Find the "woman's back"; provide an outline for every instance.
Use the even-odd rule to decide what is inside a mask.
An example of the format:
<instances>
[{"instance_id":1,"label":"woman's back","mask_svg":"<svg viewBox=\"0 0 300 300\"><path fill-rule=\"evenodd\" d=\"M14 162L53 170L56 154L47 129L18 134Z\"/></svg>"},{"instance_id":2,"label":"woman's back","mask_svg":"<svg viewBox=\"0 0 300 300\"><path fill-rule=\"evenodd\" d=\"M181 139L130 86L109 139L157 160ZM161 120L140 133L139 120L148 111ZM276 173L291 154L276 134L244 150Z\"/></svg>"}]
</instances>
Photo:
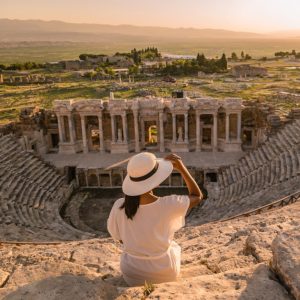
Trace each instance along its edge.
<instances>
[{"instance_id":1,"label":"woman's back","mask_svg":"<svg viewBox=\"0 0 300 300\"><path fill-rule=\"evenodd\" d=\"M113 238L117 240L122 240L125 252L133 255L145 257L150 256L157 256L167 251L173 238L174 232L184 225L184 217L189 206L189 200L188 196L169 195L171 196L160 197L156 201L149 204L141 205L132 220L127 217L124 209L120 209L124 201L123 198L117 200L115 203L108 221L108 229Z\"/></svg>"},{"instance_id":2,"label":"woman's back","mask_svg":"<svg viewBox=\"0 0 300 300\"><path fill-rule=\"evenodd\" d=\"M170 154L164 159L156 158L153 153L142 152L132 157L129 161L127 167L127 174L122 185L122 189L125 197L116 201L111 211L108 221L108 231L115 240L121 241L123 245L123 249L120 266L125 281L130 285L142 285L145 281L153 283L172 281L176 280L180 272L180 263L181 249L173 240L174 233L184 225L185 216L188 209L200 203L202 196L201 192L197 184L178 156L174 154ZM168 178L172 172L173 168L179 171L183 178L187 186L189 192L189 196L180 196L174 195L157 198L152 191Z\"/></svg>"},{"instance_id":3,"label":"woman's back","mask_svg":"<svg viewBox=\"0 0 300 300\"><path fill-rule=\"evenodd\" d=\"M127 217L124 209L120 209L124 201L123 198L117 200L114 205L108 220L108 229L112 237L117 240L122 240L123 244L123 252L121 266L123 273L127 274L127 281L133 284L143 284L143 281L139 282L140 278L147 278L153 282L154 280L163 281L174 280L179 272L178 259L180 260L180 248L176 243L172 242L174 233L184 225L184 217L188 209L190 201L188 196L182 196L172 195L159 198L156 201L149 204L141 205L132 220ZM146 275L148 271L150 275ZM153 274L156 278L152 278Z\"/></svg>"}]
</instances>

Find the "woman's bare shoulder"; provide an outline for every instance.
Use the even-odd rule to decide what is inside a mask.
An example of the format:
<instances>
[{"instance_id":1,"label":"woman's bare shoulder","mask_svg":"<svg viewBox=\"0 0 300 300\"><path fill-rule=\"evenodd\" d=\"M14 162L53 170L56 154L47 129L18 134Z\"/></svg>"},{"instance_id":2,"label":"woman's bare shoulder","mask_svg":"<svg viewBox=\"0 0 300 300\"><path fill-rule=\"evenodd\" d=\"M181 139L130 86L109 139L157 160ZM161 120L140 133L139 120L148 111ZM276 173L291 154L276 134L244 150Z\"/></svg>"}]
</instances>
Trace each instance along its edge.
<instances>
[{"instance_id":1,"label":"woman's bare shoulder","mask_svg":"<svg viewBox=\"0 0 300 300\"><path fill-rule=\"evenodd\" d=\"M120 208L124 202L124 198L120 198L116 200L113 205L113 208Z\"/></svg>"}]
</instances>

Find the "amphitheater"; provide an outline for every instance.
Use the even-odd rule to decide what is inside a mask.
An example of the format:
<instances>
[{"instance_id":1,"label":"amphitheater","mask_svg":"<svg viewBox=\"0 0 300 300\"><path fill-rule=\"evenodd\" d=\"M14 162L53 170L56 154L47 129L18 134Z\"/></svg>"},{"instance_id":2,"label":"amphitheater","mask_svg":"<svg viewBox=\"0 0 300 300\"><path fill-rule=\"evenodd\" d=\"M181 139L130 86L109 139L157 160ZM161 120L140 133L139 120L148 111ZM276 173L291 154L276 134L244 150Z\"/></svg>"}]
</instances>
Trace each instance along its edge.
<instances>
[{"instance_id":1,"label":"amphitheater","mask_svg":"<svg viewBox=\"0 0 300 300\"><path fill-rule=\"evenodd\" d=\"M300 126L299 109L295 109L287 116L277 116L273 109L262 103L255 104L238 99L187 98L180 94L172 98L114 99L112 94L110 100L57 100L52 110L28 108L21 112L19 122L0 128L0 255L0 299L196 299L300 299L300 164ZM172 151L178 153L207 195L203 204L191 211L186 218L186 226L177 233L175 238L182 248L182 271L179 281L155 285L151 290L144 287L128 287L122 278L119 267L120 244L113 241L106 232L106 220L112 204L121 194L120 187L126 172L126 164L118 163L141 151L150 151L161 157ZM186 193L186 188L178 173L174 172L157 190L157 194Z\"/></svg>"}]
</instances>

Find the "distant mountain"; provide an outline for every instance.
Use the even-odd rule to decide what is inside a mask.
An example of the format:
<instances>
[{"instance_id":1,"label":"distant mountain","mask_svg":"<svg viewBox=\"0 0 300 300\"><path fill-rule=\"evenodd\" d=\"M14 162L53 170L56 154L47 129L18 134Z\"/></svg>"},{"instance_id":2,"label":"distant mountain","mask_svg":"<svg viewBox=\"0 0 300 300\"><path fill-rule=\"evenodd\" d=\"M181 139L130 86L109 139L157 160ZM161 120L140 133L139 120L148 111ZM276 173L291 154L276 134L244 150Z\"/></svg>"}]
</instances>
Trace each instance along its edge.
<instances>
[{"instance_id":1,"label":"distant mountain","mask_svg":"<svg viewBox=\"0 0 300 300\"><path fill-rule=\"evenodd\" d=\"M300 29L298 30L294 30L282 31L278 31L269 33L269 36L273 37L290 38L300 38Z\"/></svg>"},{"instance_id":2,"label":"distant mountain","mask_svg":"<svg viewBox=\"0 0 300 300\"><path fill-rule=\"evenodd\" d=\"M151 42L162 40L183 40L206 39L255 39L263 38L264 35L248 32L238 32L225 30L215 29L176 28L154 27L143 27L128 25L121 25L85 24L68 23L59 21L23 20L0 19L0 41L5 42L30 41L59 41L82 42L109 42L124 41L129 42L136 39L138 41L147 39Z\"/></svg>"}]
</instances>

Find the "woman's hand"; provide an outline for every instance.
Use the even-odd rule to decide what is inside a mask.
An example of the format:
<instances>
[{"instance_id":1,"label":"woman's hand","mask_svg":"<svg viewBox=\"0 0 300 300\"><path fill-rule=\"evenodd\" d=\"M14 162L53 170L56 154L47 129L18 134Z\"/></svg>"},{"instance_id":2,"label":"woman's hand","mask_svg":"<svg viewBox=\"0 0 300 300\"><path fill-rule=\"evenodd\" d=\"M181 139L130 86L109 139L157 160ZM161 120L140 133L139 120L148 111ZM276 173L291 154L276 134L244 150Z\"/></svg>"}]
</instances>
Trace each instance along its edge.
<instances>
[{"instance_id":1,"label":"woman's hand","mask_svg":"<svg viewBox=\"0 0 300 300\"><path fill-rule=\"evenodd\" d=\"M170 161L172 164L174 169L179 170L181 170L183 167L184 166L182 160L180 159L182 158L177 155L172 153L172 154L167 155L164 159Z\"/></svg>"}]
</instances>

